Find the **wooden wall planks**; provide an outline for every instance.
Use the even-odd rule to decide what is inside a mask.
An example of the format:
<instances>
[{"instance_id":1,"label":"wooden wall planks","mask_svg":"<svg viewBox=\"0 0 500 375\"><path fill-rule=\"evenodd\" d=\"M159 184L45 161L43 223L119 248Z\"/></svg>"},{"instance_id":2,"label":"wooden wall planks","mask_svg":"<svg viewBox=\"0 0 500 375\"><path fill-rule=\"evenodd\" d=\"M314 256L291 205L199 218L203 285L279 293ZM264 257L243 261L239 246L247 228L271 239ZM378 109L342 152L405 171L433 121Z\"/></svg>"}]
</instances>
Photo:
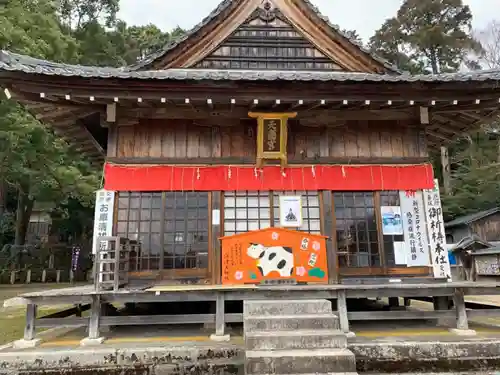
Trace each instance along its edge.
<instances>
[{"instance_id":1,"label":"wooden wall planks","mask_svg":"<svg viewBox=\"0 0 500 375\"><path fill-rule=\"evenodd\" d=\"M136 125L118 127L118 138L117 157L154 158L188 158L233 157L252 158L256 156L256 123L251 120L242 120L238 125L215 127L201 126L189 120L144 120ZM289 160L298 160L325 157L354 158L387 157L401 158L406 157L427 157L427 150L422 132L418 127L409 127L394 121L351 121L340 127L329 127L325 126L305 127L296 122L290 125L288 148ZM329 154L325 155L327 149Z\"/></svg>"}]
</instances>

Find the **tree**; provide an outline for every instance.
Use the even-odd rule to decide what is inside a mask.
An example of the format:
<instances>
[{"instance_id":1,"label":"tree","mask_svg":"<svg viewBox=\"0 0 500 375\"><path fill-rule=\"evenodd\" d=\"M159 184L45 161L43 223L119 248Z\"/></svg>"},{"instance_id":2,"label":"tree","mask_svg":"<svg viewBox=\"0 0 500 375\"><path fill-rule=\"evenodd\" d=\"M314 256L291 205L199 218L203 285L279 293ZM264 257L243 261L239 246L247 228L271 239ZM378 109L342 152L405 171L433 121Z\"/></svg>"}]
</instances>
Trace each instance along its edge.
<instances>
[{"instance_id":1,"label":"tree","mask_svg":"<svg viewBox=\"0 0 500 375\"><path fill-rule=\"evenodd\" d=\"M106 27L113 27L116 21L116 15L119 10L119 0L58 0L58 11L61 22L67 30L78 30L86 25L90 23L99 23L103 19Z\"/></svg>"},{"instance_id":2,"label":"tree","mask_svg":"<svg viewBox=\"0 0 500 375\"><path fill-rule=\"evenodd\" d=\"M15 218L15 244L20 245L24 244L28 224L35 201L65 201L69 196L87 202L97 187L97 175L76 153L72 153L67 144L56 136L20 106L2 96L0 100L0 178L0 189L6 187L11 191L15 192L17 204ZM55 8L50 0L12 0L0 9L0 23L2 27L0 37L0 47L35 57L58 61L76 61L78 44L72 36L65 33L58 20Z\"/></svg>"},{"instance_id":3,"label":"tree","mask_svg":"<svg viewBox=\"0 0 500 375\"><path fill-rule=\"evenodd\" d=\"M471 34L472 13L469 7L463 4L462 0L405 0L398 12L396 17L387 20L371 39L369 44L372 48L395 64L400 64L402 68L407 68L411 71L420 70L426 73L437 73L457 71L463 64L474 65L469 56L471 52L480 52L482 46Z\"/></svg>"},{"instance_id":4,"label":"tree","mask_svg":"<svg viewBox=\"0 0 500 375\"><path fill-rule=\"evenodd\" d=\"M51 0L9 0L6 5L0 6L0 49L11 50L20 53L60 62L71 62L76 60L78 46L76 40L65 34L61 28L56 14L56 10Z\"/></svg>"},{"instance_id":5,"label":"tree","mask_svg":"<svg viewBox=\"0 0 500 375\"><path fill-rule=\"evenodd\" d=\"M500 68L500 21L496 20L492 20L484 29L479 30L475 32L475 38L480 41L483 48L480 52L479 56L479 61L481 65L486 67L490 69L496 69Z\"/></svg>"}]
</instances>

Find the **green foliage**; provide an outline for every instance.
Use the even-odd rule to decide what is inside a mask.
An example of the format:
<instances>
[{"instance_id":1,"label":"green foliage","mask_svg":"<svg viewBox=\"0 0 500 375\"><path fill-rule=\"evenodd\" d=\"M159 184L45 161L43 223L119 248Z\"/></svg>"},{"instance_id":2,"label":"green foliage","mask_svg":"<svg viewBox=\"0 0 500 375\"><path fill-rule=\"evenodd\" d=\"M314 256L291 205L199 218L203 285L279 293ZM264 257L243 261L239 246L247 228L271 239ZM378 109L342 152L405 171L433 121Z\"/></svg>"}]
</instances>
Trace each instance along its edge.
<instances>
[{"instance_id":1,"label":"green foliage","mask_svg":"<svg viewBox=\"0 0 500 375\"><path fill-rule=\"evenodd\" d=\"M371 48L399 66L412 72L439 73L457 71L463 64L474 65L468 58L471 52L478 52L482 49L480 43L471 36L471 28L472 14L469 6L463 4L463 0L405 0L398 12L396 17L388 19L370 40Z\"/></svg>"},{"instance_id":2,"label":"green foliage","mask_svg":"<svg viewBox=\"0 0 500 375\"><path fill-rule=\"evenodd\" d=\"M25 54L55 61L65 61L70 62L75 60L77 52L77 42L71 37L63 33L57 17L55 13L56 10L51 0L9 0L6 5L0 7L0 49L10 50Z\"/></svg>"},{"instance_id":3,"label":"green foliage","mask_svg":"<svg viewBox=\"0 0 500 375\"><path fill-rule=\"evenodd\" d=\"M443 204L445 216L451 218L492 208L496 206L500 206L500 176L498 159L499 157L499 135L481 131L470 135L468 139L457 142L449 153L454 155L452 159L454 165L451 182L452 194L443 197Z\"/></svg>"},{"instance_id":4,"label":"green foliage","mask_svg":"<svg viewBox=\"0 0 500 375\"><path fill-rule=\"evenodd\" d=\"M63 231L68 236L83 236L92 228L94 193L99 187L102 172L93 168L47 127L40 123L23 108L0 95L0 245L11 241L14 228L16 233L16 244L23 244L28 221L35 202L55 202L58 206L53 210L54 230ZM154 25L128 27L123 21L117 20L116 16L119 9L119 0L8 0L0 9L0 48L47 60L88 65L117 67L133 64L185 32L178 27L170 33L163 32ZM4 209L6 199L17 201L17 207Z\"/></svg>"}]
</instances>

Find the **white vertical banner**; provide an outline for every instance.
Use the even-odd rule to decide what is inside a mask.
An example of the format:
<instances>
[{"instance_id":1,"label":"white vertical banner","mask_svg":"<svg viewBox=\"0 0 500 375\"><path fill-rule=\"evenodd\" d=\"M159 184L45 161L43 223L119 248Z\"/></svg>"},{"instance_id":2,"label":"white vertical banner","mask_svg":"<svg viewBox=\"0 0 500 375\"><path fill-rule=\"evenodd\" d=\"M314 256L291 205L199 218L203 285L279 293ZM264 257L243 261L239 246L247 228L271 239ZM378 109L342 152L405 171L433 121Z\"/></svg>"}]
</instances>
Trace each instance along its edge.
<instances>
[{"instance_id":1,"label":"white vertical banner","mask_svg":"<svg viewBox=\"0 0 500 375\"><path fill-rule=\"evenodd\" d=\"M102 236L112 236L115 195L115 191L109 191L102 189L96 192L96 197L94 221L93 240L93 254L96 254L99 245L97 239Z\"/></svg>"},{"instance_id":2,"label":"white vertical banner","mask_svg":"<svg viewBox=\"0 0 500 375\"><path fill-rule=\"evenodd\" d=\"M451 281L451 271L446 243L443 217L438 180L434 180L434 189L428 190L424 190L424 199L426 223L429 245L434 275L435 278L445 278L449 281Z\"/></svg>"},{"instance_id":3,"label":"white vertical banner","mask_svg":"<svg viewBox=\"0 0 500 375\"><path fill-rule=\"evenodd\" d=\"M425 223L425 215L423 197L422 191L400 191L400 201L403 225L406 253L406 263L408 267L414 267L429 266L430 262L429 255L429 251Z\"/></svg>"}]
</instances>

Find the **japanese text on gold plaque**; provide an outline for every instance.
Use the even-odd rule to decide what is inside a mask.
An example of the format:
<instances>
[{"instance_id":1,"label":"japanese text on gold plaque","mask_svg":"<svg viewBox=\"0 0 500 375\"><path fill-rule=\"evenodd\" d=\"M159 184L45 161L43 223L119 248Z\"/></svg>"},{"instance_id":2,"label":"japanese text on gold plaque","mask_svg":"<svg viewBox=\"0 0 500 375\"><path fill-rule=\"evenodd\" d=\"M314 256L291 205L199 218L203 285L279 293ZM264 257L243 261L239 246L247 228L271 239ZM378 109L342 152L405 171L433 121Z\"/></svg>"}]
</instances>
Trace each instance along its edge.
<instances>
[{"instance_id":1,"label":"japanese text on gold plaque","mask_svg":"<svg viewBox=\"0 0 500 375\"><path fill-rule=\"evenodd\" d=\"M281 165L284 167L287 163L287 144L288 130L287 125L288 119L296 117L296 113L254 113L250 112L248 117L256 118L258 122L257 143L257 166L262 166L265 161L274 160L279 160Z\"/></svg>"}]
</instances>

